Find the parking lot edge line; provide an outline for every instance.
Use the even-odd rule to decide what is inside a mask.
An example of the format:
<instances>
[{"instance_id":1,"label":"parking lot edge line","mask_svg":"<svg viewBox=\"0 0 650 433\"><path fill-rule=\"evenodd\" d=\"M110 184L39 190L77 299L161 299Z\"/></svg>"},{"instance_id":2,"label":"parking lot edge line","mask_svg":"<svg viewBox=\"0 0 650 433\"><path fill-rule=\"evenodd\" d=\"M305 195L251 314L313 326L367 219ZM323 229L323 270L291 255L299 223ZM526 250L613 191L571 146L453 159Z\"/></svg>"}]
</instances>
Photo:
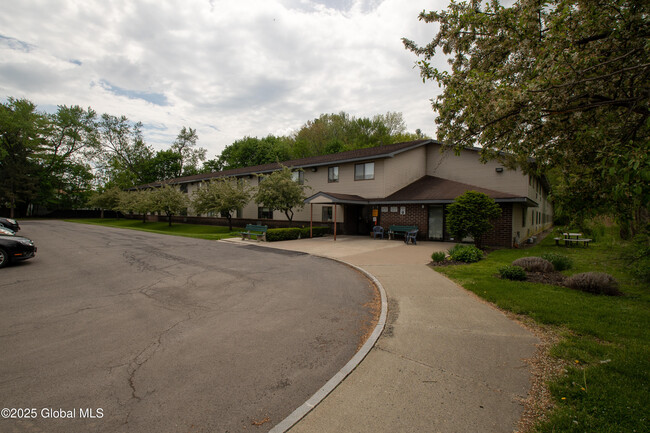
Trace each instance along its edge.
<instances>
[{"instance_id":1,"label":"parking lot edge line","mask_svg":"<svg viewBox=\"0 0 650 433\"><path fill-rule=\"evenodd\" d=\"M381 312L377 325L370 336L358 352L322 387L311 397L283 420L272 428L268 433L285 433L303 418L321 402L358 366L373 348L382 333L386 323L388 306L387 297L385 290L377 278L361 267L352 264L339 259L312 254L309 255L334 261L343 264L360 272L373 283L379 292L381 297Z\"/></svg>"}]
</instances>

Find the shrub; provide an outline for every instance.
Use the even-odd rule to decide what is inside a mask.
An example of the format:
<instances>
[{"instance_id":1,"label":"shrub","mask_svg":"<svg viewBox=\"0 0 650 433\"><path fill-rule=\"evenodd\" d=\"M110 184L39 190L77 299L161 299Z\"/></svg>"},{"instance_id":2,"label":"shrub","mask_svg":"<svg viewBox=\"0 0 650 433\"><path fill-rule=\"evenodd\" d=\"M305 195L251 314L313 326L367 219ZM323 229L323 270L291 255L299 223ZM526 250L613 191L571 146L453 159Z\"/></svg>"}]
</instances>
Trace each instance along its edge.
<instances>
[{"instance_id":1,"label":"shrub","mask_svg":"<svg viewBox=\"0 0 650 433\"><path fill-rule=\"evenodd\" d=\"M554 271L554 267L552 263L540 257L522 257L512 262L512 265L520 267L529 272L538 272L545 273Z\"/></svg>"},{"instance_id":2,"label":"shrub","mask_svg":"<svg viewBox=\"0 0 650 433\"><path fill-rule=\"evenodd\" d=\"M508 265L498 269L501 278L510 280L521 281L526 280L527 277L524 268L514 265Z\"/></svg>"},{"instance_id":3,"label":"shrub","mask_svg":"<svg viewBox=\"0 0 650 433\"><path fill-rule=\"evenodd\" d=\"M326 226L318 226L312 228L312 233L313 237L322 237L326 234L330 234L330 228ZM305 227L301 229L301 237L304 238L309 238L310 234L310 229L309 227Z\"/></svg>"},{"instance_id":4,"label":"shrub","mask_svg":"<svg viewBox=\"0 0 650 433\"><path fill-rule=\"evenodd\" d=\"M572 268L573 264L572 260L568 257L557 253L545 253L540 257L550 262L553 266L556 271L560 271L565 270Z\"/></svg>"},{"instance_id":5,"label":"shrub","mask_svg":"<svg viewBox=\"0 0 650 433\"><path fill-rule=\"evenodd\" d=\"M459 244L448 250L451 260L469 263L477 262L483 258L483 251L476 247L471 245L461 245Z\"/></svg>"},{"instance_id":6,"label":"shrub","mask_svg":"<svg viewBox=\"0 0 650 433\"><path fill-rule=\"evenodd\" d=\"M480 236L493 228L492 221L500 216L502 212L501 207L491 198L483 193L472 191L467 191L455 199L453 203L447 206L447 231L460 241L468 235L472 236L476 246L480 241Z\"/></svg>"},{"instance_id":7,"label":"shrub","mask_svg":"<svg viewBox=\"0 0 650 433\"><path fill-rule=\"evenodd\" d=\"M609 274L597 272L587 272L585 273L576 274L567 278L565 283L567 287L595 294L603 294L613 296L620 295L618 288L618 282Z\"/></svg>"},{"instance_id":8,"label":"shrub","mask_svg":"<svg viewBox=\"0 0 650 433\"><path fill-rule=\"evenodd\" d=\"M302 229L298 228L280 228L276 229L271 229L267 230L266 238L268 242L269 242L298 239L300 237Z\"/></svg>"},{"instance_id":9,"label":"shrub","mask_svg":"<svg viewBox=\"0 0 650 433\"><path fill-rule=\"evenodd\" d=\"M434 262L440 262L444 261L446 257L446 253L443 251L436 251L438 252L434 252L431 257Z\"/></svg>"}]
</instances>

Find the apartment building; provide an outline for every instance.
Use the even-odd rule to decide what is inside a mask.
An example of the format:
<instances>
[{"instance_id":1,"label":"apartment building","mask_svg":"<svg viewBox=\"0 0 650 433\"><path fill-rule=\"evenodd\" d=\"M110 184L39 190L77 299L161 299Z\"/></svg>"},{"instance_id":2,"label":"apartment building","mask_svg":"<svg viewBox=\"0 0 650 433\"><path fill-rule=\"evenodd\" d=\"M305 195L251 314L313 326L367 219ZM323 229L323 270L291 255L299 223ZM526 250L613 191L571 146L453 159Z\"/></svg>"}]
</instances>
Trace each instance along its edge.
<instances>
[{"instance_id":1,"label":"apartment building","mask_svg":"<svg viewBox=\"0 0 650 433\"><path fill-rule=\"evenodd\" d=\"M485 193L496 201L502 209L502 215L494 224L495 228L483 238L483 244L509 247L522 242L552 225L553 208L548 198L549 186L545 179L523 174L520 170L509 170L496 161L480 163L478 149L464 149L458 154L444 149L440 142L427 139L294 160L173 179L167 182L192 195L201 183L217 177L235 178L256 187L260 181L259 176L277 170L283 165L295 170L295 180L305 185L308 198L303 209L296 212L293 221L293 226L305 226L311 224L337 226L338 233L357 235L368 235L375 224L387 228L391 225L416 225L419 229L418 237L422 239L449 241L454 240L446 229L446 206L465 191L473 190ZM259 223L275 227L287 226L288 222L282 213L272 211L252 201L233 217L234 224ZM186 221L203 221L217 224L226 222L218 215L195 215L188 208L188 215L180 218Z\"/></svg>"}]
</instances>

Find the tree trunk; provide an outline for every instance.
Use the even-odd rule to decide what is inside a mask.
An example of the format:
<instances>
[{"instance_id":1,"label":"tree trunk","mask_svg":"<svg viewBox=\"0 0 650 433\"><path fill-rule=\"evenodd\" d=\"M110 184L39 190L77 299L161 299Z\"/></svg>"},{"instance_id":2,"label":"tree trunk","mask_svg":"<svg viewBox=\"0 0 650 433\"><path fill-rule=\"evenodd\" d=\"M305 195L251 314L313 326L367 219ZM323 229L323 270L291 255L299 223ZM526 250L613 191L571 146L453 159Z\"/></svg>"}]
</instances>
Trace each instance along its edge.
<instances>
[{"instance_id":1,"label":"tree trunk","mask_svg":"<svg viewBox=\"0 0 650 433\"><path fill-rule=\"evenodd\" d=\"M290 210L288 210L284 212L289 222L289 227L293 226L292 225L292 221L294 214L294 212Z\"/></svg>"},{"instance_id":2,"label":"tree trunk","mask_svg":"<svg viewBox=\"0 0 650 433\"><path fill-rule=\"evenodd\" d=\"M168 224L170 228L172 226L172 222L171 217L172 217L172 213L168 213L167 216L168 214Z\"/></svg>"},{"instance_id":3,"label":"tree trunk","mask_svg":"<svg viewBox=\"0 0 650 433\"><path fill-rule=\"evenodd\" d=\"M229 213L227 217L229 226L229 231L233 232L232 231L232 218L230 214Z\"/></svg>"}]
</instances>

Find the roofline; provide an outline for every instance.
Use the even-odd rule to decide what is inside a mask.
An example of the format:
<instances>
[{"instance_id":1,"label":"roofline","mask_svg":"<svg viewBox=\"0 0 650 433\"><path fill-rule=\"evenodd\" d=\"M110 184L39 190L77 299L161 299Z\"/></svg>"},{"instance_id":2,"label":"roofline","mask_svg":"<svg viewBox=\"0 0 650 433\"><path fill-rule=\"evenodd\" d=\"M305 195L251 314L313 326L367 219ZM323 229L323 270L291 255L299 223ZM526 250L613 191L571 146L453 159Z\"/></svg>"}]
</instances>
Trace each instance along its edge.
<instances>
[{"instance_id":1,"label":"roofline","mask_svg":"<svg viewBox=\"0 0 650 433\"><path fill-rule=\"evenodd\" d=\"M372 199L374 200L368 200L368 204L374 205L389 204L449 204L453 203L456 199L447 199L425 200L390 200L392 201ZM529 206L534 207L538 207L538 204L532 200L526 197L516 197L514 198L498 198L492 199L497 203L525 203Z\"/></svg>"},{"instance_id":2,"label":"roofline","mask_svg":"<svg viewBox=\"0 0 650 433\"><path fill-rule=\"evenodd\" d=\"M371 205L385 205L410 204L452 204L456 199L417 200L395 200L369 199L357 200L336 198L325 192L319 192L303 200L305 204L310 203L317 198L321 197L325 197L330 200L332 204L348 204ZM496 198L493 200L497 203L523 203L530 207L539 207L538 203L526 197L515 197L513 198ZM318 204L328 204L326 203L315 203Z\"/></svg>"},{"instance_id":3,"label":"roofline","mask_svg":"<svg viewBox=\"0 0 650 433\"><path fill-rule=\"evenodd\" d=\"M303 168L329 166L340 164L362 161L392 158L404 152L433 143L442 145L442 143L432 139L415 140L412 145L390 152L367 156L362 156L322 162L310 163L308 159L317 159L326 155L322 155L279 162L277 167L260 170L253 169L259 166L244 167L226 170L218 172L206 173L205 177L178 181L173 181L176 179L171 179L164 181L176 184L191 183L214 179L220 177L238 177L266 173L270 173L278 170L282 165L291 168ZM251 169L234 174L227 174L231 170L239 170L242 169ZM299 161L303 162L295 165L291 163ZM380 148L385 146L375 146L375 148Z\"/></svg>"},{"instance_id":4,"label":"roofline","mask_svg":"<svg viewBox=\"0 0 650 433\"><path fill-rule=\"evenodd\" d=\"M304 200L304 203L310 203L317 198L321 197L325 197L330 200L334 204L358 204L365 205L369 204L369 200L364 199L362 200L343 199L337 198L325 192L320 191ZM326 203L315 203L318 204L328 204Z\"/></svg>"}]
</instances>

